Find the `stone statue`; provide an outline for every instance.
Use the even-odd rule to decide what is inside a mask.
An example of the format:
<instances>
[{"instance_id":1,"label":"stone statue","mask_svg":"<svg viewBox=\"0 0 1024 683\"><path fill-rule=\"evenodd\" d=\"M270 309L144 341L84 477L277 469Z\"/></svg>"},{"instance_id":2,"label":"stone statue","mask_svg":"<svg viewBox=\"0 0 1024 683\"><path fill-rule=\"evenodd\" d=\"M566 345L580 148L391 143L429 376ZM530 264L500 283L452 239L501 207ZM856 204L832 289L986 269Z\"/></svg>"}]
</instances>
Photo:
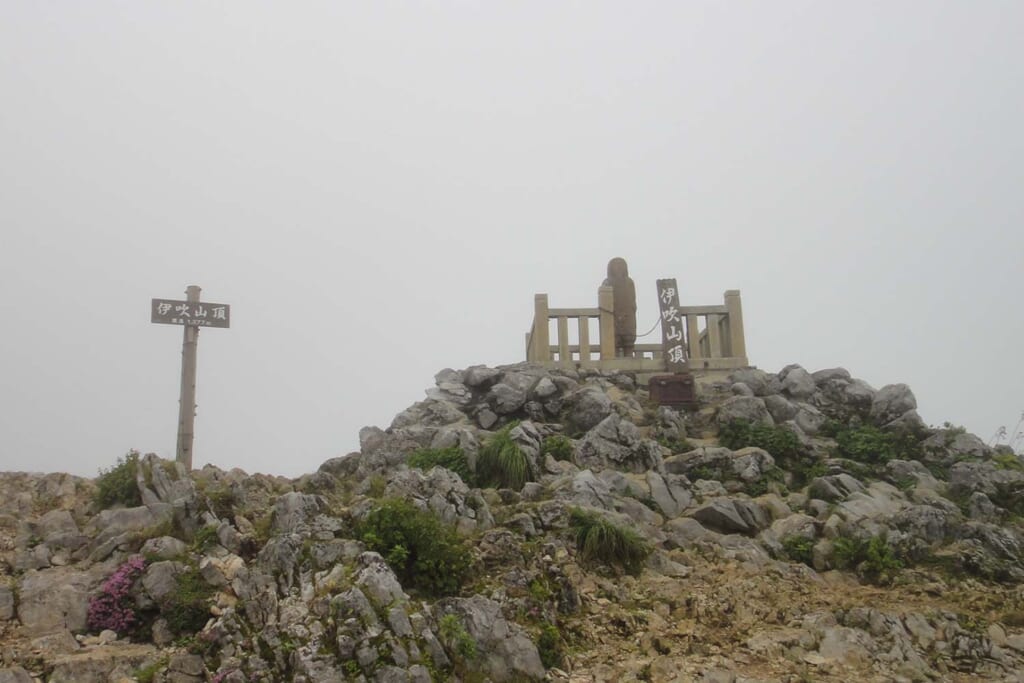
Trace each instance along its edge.
<instances>
[{"instance_id":1,"label":"stone statue","mask_svg":"<svg viewBox=\"0 0 1024 683\"><path fill-rule=\"evenodd\" d=\"M607 267L607 276L602 285L613 287L616 355L622 357L633 357L636 338L636 297L634 281L628 276L628 267L626 261L622 258L617 257L610 260Z\"/></svg>"}]
</instances>

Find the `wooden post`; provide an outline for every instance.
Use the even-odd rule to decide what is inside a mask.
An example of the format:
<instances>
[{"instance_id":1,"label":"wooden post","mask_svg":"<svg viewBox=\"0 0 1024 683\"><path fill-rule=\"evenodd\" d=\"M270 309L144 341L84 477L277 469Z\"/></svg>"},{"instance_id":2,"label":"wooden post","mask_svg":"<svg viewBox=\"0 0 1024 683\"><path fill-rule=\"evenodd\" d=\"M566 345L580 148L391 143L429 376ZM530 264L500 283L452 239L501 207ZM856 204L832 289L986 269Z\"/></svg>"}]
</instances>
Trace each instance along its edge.
<instances>
[{"instance_id":1,"label":"wooden post","mask_svg":"<svg viewBox=\"0 0 1024 683\"><path fill-rule=\"evenodd\" d=\"M697 361L703 358L703 355L700 342L699 325L699 317L695 314L690 314L686 316L687 336L689 351L689 357L691 361Z\"/></svg>"},{"instance_id":2,"label":"wooden post","mask_svg":"<svg viewBox=\"0 0 1024 683\"><path fill-rule=\"evenodd\" d=\"M181 382L179 406L179 422L176 459L184 465L191 472L193 455L194 425L196 408L195 399L196 391L198 326L186 325L183 332L183 340ZM198 303L201 287L192 285L186 289L186 300L190 303Z\"/></svg>"},{"instance_id":3,"label":"wooden post","mask_svg":"<svg viewBox=\"0 0 1024 683\"><path fill-rule=\"evenodd\" d=\"M589 316L581 315L578 319L578 334L580 354L579 359L581 363L587 363L590 359L589 324Z\"/></svg>"},{"instance_id":4,"label":"wooden post","mask_svg":"<svg viewBox=\"0 0 1024 683\"><path fill-rule=\"evenodd\" d=\"M551 360L550 351L548 313L548 294L535 294L535 310L532 337L532 353L529 361L547 362Z\"/></svg>"},{"instance_id":5,"label":"wooden post","mask_svg":"<svg viewBox=\"0 0 1024 683\"><path fill-rule=\"evenodd\" d=\"M713 358L722 358L720 339L720 316L716 314L710 314L706 317L707 323L706 331L708 343L708 357Z\"/></svg>"},{"instance_id":6,"label":"wooden post","mask_svg":"<svg viewBox=\"0 0 1024 683\"><path fill-rule=\"evenodd\" d=\"M746 358L745 342L740 291L736 290L727 290L724 294L724 302L728 312L729 345L732 357Z\"/></svg>"},{"instance_id":7,"label":"wooden post","mask_svg":"<svg viewBox=\"0 0 1024 683\"><path fill-rule=\"evenodd\" d=\"M568 316L559 316L557 325L559 362L566 365L572 365L572 357L570 349L568 329Z\"/></svg>"},{"instance_id":8,"label":"wooden post","mask_svg":"<svg viewBox=\"0 0 1024 683\"><path fill-rule=\"evenodd\" d=\"M598 291L598 305L600 313L599 323L600 335L600 360L613 360L616 354L615 343L615 329L613 288L609 286L601 286Z\"/></svg>"}]
</instances>

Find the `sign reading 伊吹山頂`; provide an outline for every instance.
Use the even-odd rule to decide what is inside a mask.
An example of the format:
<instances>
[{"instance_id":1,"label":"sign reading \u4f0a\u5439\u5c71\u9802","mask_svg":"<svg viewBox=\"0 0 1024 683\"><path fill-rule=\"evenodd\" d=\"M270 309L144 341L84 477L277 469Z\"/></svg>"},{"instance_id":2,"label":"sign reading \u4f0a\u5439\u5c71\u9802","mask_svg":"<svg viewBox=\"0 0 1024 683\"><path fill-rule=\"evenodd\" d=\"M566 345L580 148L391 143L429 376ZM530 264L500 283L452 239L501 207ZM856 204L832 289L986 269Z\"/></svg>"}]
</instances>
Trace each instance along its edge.
<instances>
[{"instance_id":1,"label":"sign reading \u4f0a\u5439\u5c71\u9802","mask_svg":"<svg viewBox=\"0 0 1024 683\"><path fill-rule=\"evenodd\" d=\"M657 279L657 286L663 342L663 348L667 369L672 372L683 372L687 370L687 355L683 329L684 325L683 318L679 310L679 302L677 286L675 278Z\"/></svg>"},{"instance_id":2,"label":"sign reading \u4f0a\u5439\u5c71\u9802","mask_svg":"<svg viewBox=\"0 0 1024 683\"><path fill-rule=\"evenodd\" d=\"M152 299L152 313L151 322L156 323L182 325L196 327L211 327L228 328L230 321L230 305L202 302L192 302L176 300Z\"/></svg>"}]
</instances>

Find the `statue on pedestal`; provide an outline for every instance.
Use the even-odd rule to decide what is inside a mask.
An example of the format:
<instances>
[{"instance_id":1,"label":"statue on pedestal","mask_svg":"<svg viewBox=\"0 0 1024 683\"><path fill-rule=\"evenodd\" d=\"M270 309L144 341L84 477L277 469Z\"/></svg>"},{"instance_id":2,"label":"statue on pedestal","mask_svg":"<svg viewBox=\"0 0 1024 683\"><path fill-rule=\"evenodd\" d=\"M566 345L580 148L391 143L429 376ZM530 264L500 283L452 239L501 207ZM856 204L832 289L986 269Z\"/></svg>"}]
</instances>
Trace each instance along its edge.
<instances>
[{"instance_id":1,"label":"statue on pedestal","mask_svg":"<svg viewBox=\"0 0 1024 683\"><path fill-rule=\"evenodd\" d=\"M617 257L610 260L607 267L607 278L603 281L603 286L611 286L613 290L616 356L621 357L633 357L636 338L636 295L634 281L629 277L627 263L623 258Z\"/></svg>"}]
</instances>

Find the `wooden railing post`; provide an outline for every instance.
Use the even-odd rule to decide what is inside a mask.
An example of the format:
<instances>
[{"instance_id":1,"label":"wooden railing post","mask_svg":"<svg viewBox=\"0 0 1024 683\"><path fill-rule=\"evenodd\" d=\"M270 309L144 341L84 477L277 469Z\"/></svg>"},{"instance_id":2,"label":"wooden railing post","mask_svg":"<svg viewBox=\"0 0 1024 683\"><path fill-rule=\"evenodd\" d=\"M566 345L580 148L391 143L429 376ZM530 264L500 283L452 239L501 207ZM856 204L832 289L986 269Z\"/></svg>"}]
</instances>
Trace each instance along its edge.
<instances>
[{"instance_id":1,"label":"wooden railing post","mask_svg":"<svg viewBox=\"0 0 1024 683\"><path fill-rule=\"evenodd\" d=\"M686 316L687 336L689 353L688 358L692 361L698 361L703 358L704 354L703 355L700 342L699 325L699 316L691 314Z\"/></svg>"},{"instance_id":2,"label":"wooden railing post","mask_svg":"<svg viewBox=\"0 0 1024 683\"><path fill-rule=\"evenodd\" d=\"M578 319L579 359L581 363L587 363L590 359L589 324L589 316L580 316Z\"/></svg>"},{"instance_id":3,"label":"wooden railing post","mask_svg":"<svg viewBox=\"0 0 1024 683\"><path fill-rule=\"evenodd\" d=\"M727 290L724 294L724 302L728 312L729 347L732 357L746 358L745 342L740 291L736 290Z\"/></svg>"},{"instance_id":4,"label":"wooden railing post","mask_svg":"<svg viewBox=\"0 0 1024 683\"><path fill-rule=\"evenodd\" d=\"M546 362L551 360L549 336L548 309L549 310L547 294L535 294L535 308L529 361Z\"/></svg>"},{"instance_id":5,"label":"wooden railing post","mask_svg":"<svg viewBox=\"0 0 1024 683\"><path fill-rule=\"evenodd\" d=\"M562 364L572 364L572 355L570 349L568 329L568 316L559 316L557 324L559 362Z\"/></svg>"},{"instance_id":6,"label":"wooden railing post","mask_svg":"<svg viewBox=\"0 0 1024 683\"><path fill-rule=\"evenodd\" d=\"M711 314L706 317L707 321L707 326L706 330L708 342L708 356L711 358L721 358L722 354L720 340L720 316L716 314Z\"/></svg>"},{"instance_id":7,"label":"wooden railing post","mask_svg":"<svg viewBox=\"0 0 1024 683\"><path fill-rule=\"evenodd\" d=\"M598 291L598 305L600 313L599 321L600 337L600 360L611 360L615 358L615 332L613 288L609 286L601 286Z\"/></svg>"}]
</instances>

